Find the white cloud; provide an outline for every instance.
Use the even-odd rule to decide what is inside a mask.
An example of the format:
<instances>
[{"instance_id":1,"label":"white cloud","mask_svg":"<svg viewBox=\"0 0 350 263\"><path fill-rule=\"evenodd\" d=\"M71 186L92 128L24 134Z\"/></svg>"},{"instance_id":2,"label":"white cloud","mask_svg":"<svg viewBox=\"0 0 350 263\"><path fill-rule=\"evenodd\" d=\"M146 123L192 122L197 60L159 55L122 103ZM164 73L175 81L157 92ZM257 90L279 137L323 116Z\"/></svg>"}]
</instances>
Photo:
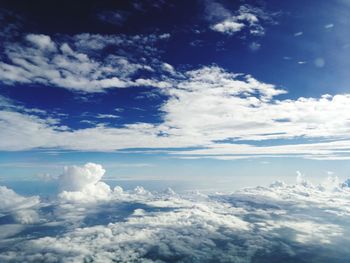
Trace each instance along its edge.
<instances>
[{"instance_id":1,"label":"white cloud","mask_svg":"<svg viewBox=\"0 0 350 263\"><path fill-rule=\"evenodd\" d=\"M26 40L30 42L36 46L41 50L46 50L50 52L54 52L58 49L57 48L55 44L51 39L49 36L41 34L29 34L25 36Z\"/></svg>"},{"instance_id":2,"label":"white cloud","mask_svg":"<svg viewBox=\"0 0 350 263\"><path fill-rule=\"evenodd\" d=\"M332 29L334 26L334 24L327 24L323 27L326 29Z\"/></svg>"},{"instance_id":3,"label":"white cloud","mask_svg":"<svg viewBox=\"0 0 350 263\"><path fill-rule=\"evenodd\" d=\"M39 200L40 201L38 196L28 197L24 197L19 195L12 190L4 186L0 186L0 200L1 198L0 207L0 214L4 214L10 212L17 211L15 210L27 209L31 208L39 204Z\"/></svg>"},{"instance_id":4,"label":"white cloud","mask_svg":"<svg viewBox=\"0 0 350 263\"><path fill-rule=\"evenodd\" d=\"M101 165L96 164L92 163L86 163L83 167L75 166L68 166L64 167L64 172L58 177L60 187L62 190L73 191L80 191L86 186L90 184L95 184L100 181L103 176L105 172Z\"/></svg>"},{"instance_id":5,"label":"white cloud","mask_svg":"<svg viewBox=\"0 0 350 263\"><path fill-rule=\"evenodd\" d=\"M4 54L7 58L6 62L0 62L0 80L7 85L12 85L18 83L26 83L24 84L36 83L65 88L76 91L89 92L101 92L109 88L123 88L135 86L147 86L162 87L171 85L164 80L155 77L147 79L134 77L135 73L142 71L151 72L155 70L151 67L158 67L161 72L162 66L162 62L157 61L158 51L154 46L156 42L164 39L164 35L153 35L143 36L139 35L128 37L121 35L112 35L106 36L98 35L82 34L71 37L67 37L63 40L58 38L54 40L49 36L45 35L29 34L25 36L25 43L15 43L5 46ZM107 46L117 46L118 50L117 54L109 55L101 51ZM135 46L133 53L127 52L126 46L130 47Z\"/></svg>"},{"instance_id":6,"label":"white cloud","mask_svg":"<svg viewBox=\"0 0 350 263\"><path fill-rule=\"evenodd\" d=\"M4 216L9 215L13 218L16 223L23 224L33 224L39 222L39 218L38 214L36 210L40 202L39 196L26 197L19 195L12 190L4 186L0 186L0 217Z\"/></svg>"},{"instance_id":7,"label":"white cloud","mask_svg":"<svg viewBox=\"0 0 350 263\"><path fill-rule=\"evenodd\" d=\"M98 114L96 117L96 118L103 119L109 118L110 119L115 119L120 117L118 115L110 114Z\"/></svg>"},{"instance_id":8,"label":"white cloud","mask_svg":"<svg viewBox=\"0 0 350 263\"><path fill-rule=\"evenodd\" d=\"M101 165L96 164L92 163L88 163L81 167L77 166L68 166L64 167L64 172L58 178L58 183L60 187L61 192L59 195L59 199L64 202L92 202L97 201L104 200L108 199L111 191L108 185L100 181L102 178L105 172Z\"/></svg>"},{"instance_id":9,"label":"white cloud","mask_svg":"<svg viewBox=\"0 0 350 263\"><path fill-rule=\"evenodd\" d=\"M295 38L296 37L304 35L303 34L303 32L299 31L301 32L298 32L294 33Z\"/></svg>"},{"instance_id":10,"label":"white cloud","mask_svg":"<svg viewBox=\"0 0 350 263\"><path fill-rule=\"evenodd\" d=\"M348 186L331 180L336 188L328 188L301 183L292 186L278 181L267 187L246 188L231 194L212 194L208 196L198 193L177 194L172 191L151 193L140 187L132 191L124 191L118 186L111 193L109 199L102 200L98 203L57 203L53 199L47 206L54 205L53 211L40 214L43 220L37 223L36 229L48 229L53 226L69 226L58 232L43 232L39 235L23 228L9 225L2 237L0 258L1 262L21 261L30 262L47 261L54 262L63 258L68 262L82 262L90 259L96 262L131 261L153 262L178 260L196 262L202 262L209 259L216 262L250 262L257 257L261 259L275 257L299 261L307 249L309 260L324 258L337 260L348 254L347 248L339 245L349 243L348 230L348 218L350 213L348 196L350 192ZM95 164L88 164L84 166L67 169L74 179L87 174L89 184L98 180L103 175L103 168ZM85 189L86 185L75 189ZM17 235L16 239L11 238L13 234Z\"/></svg>"},{"instance_id":11,"label":"white cloud","mask_svg":"<svg viewBox=\"0 0 350 263\"><path fill-rule=\"evenodd\" d=\"M20 223L21 224L34 224L39 222L40 221L38 213L34 210L20 210L18 211L13 214L15 221Z\"/></svg>"},{"instance_id":12,"label":"white cloud","mask_svg":"<svg viewBox=\"0 0 350 263\"><path fill-rule=\"evenodd\" d=\"M348 158L349 132L347 113L350 109L350 95L346 94L332 96L327 94L317 98L279 99L275 97L287 92L270 84L260 82L249 75L230 73L217 66L211 66L184 72L181 78L173 82L173 87L164 87L163 94L168 97L159 110L163 112L163 122L159 124L141 123L127 124L119 128L108 127L100 123L92 123L90 128L72 130L60 124L60 119L50 117L44 112L38 112L14 105L7 99L4 109L0 111L0 127L2 131L0 135L0 148L4 150L19 150L43 147L79 150L111 151L129 148L151 148L202 147L202 149L187 151L173 151L179 155L196 158L203 157L212 157L220 159L231 159L264 156L298 156L317 159L324 158L342 159ZM244 140L256 141L295 138L327 138L327 142L290 143L286 141L283 145L254 147L254 141L250 144L235 143Z\"/></svg>"},{"instance_id":13,"label":"white cloud","mask_svg":"<svg viewBox=\"0 0 350 263\"><path fill-rule=\"evenodd\" d=\"M242 29L245 25L242 23L236 22L233 20L226 20L212 26L211 29L218 32L223 33L225 33L231 35L242 30Z\"/></svg>"},{"instance_id":14,"label":"white cloud","mask_svg":"<svg viewBox=\"0 0 350 263\"><path fill-rule=\"evenodd\" d=\"M238 10L234 13L225 8L220 4L216 2L210 1L206 1L206 18L212 23L210 28L214 31L229 35L232 35L245 29L252 35L264 35L265 31L264 27L261 25L265 22L272 22L273 15L268 13L262 9L257 7L253 7L248 5L244 5L240 6Z\"/></svg>"}]
</instances>

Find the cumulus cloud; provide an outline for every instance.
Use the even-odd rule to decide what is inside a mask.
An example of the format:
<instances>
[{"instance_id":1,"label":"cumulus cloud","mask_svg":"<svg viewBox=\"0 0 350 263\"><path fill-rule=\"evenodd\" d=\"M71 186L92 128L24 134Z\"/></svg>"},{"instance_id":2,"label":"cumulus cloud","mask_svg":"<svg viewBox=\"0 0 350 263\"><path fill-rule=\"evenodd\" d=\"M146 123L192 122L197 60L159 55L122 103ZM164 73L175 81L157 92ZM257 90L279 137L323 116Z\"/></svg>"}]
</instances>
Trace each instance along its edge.
<instances>
[{"instance_id":1,"label":"cumulus cloud","mask_svg":"<svg viewBox=\"0 0 350 263\"><path fill-rule=\"evenodd\" d=\"M58 178L58 182L61 192L58 198L65 202L87 202L103 200L108 199L111 191L108 185L100 181L102 178L105 172L101 165L96 164L92 163L88 163L81 167L77 166L68 166L64 167L64 171Z\"/></svg>"},{"instance_id":2,"label":"cumulus cloud","mask_svg":"<svg viewBox=\"0 0 350 263\"><path fill-rule=\"evenodd\" d=\"M9 216L13 218L14 222L21 224L31 224L39 222L39 217L36 211L40 202L39 196L27 197L19 195L12 190L4 186L0 186L0 217Z\"/></svg>"},{"instance_id":3,"label":"cumulus cloud","mask_svg":"<svg viewBox=\"0 0 350 263\"><path fill-rule=\"evenodd\" d=\"M27 209L33 207L39 203L39 198L38 196L28 197L24 197L20 195L19 195L12 190L4 186L0 186L0 195L1 199L0 208L0 212L1 214L22 209Z\"/></svg>"},{"instance_id":4,"label":"cumulus cloud","mask_svg":"<svg viewBox=\"0 0 350 263\"><path fill-rule=\"evenodd\" d=\"M211 29L218 32L222 33L231 34L241 31L242 29L245 25L242 23L237 22L230 20L226 20L212 26Z\"/></svg>"},{"instance_id":5,"label":"cumulus cloud","mask_svg":"<svg viewBox=\"0 0 350 263\"><path fill-rule=\"evenodd\" d=\"M244 5L240 6L236 12L232 12L219 3L212 1L207 1L205 11L206 9L206 17L211 23L210 28L214 31L225 34L230 35L240 32L244 30L248 32L248 34L255 35L264 35L265 30L262 23L268 22L272 22L273 15L258 7L254 7L249 5Z\"/></svg>"},{"instance_id":6,"label":"cumulus cloud","mask_svg":"<svg viewBox=\"0 0 350 263\"><path fill-rule=\"evenodd\" d=\"M53 200L51 204L45 204L54 209L40 215L44 218L36 228L47 230L41 232L20 228L8 228L7 234L2 236L0 258L2 262L20 261L31 262L56 262L64 258L68 262L83 262L89 260L98 262L131 261L160 262L178 261L189 262L252 262L273 257L297 262L301 261L307 249L309 260L323 260L340 262L349 256L347 248L342 245L349 241L348 231L349 205L349 186L331 180L337 188L327 188L301 183L290 185L280 182L276 182L267 187L245 188L231 194L216 194L204 195L196 192L176 195L172 190L151 193L140 187L132 191L124 191L119 186L110 192L110 198L102 200L98 203L75 202L69 205ZM91 163L81 167L74 166L65 169L64 174L80 182L73 189L82 191L89 185L98 183L104 171L101 166ZM47 229L60 227L60 232L51 232ZM30 222L30 218L23 217L23 222ZM10 235L17 232L16 240Z\"/></svg>"}]
</instances>

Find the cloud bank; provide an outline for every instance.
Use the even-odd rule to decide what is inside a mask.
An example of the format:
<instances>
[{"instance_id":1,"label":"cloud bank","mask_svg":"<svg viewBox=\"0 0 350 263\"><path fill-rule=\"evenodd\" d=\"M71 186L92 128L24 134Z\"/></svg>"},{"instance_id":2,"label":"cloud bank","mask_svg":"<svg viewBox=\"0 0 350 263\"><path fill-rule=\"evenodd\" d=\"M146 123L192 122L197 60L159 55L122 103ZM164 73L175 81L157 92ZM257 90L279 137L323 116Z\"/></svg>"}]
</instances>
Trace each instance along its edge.
<instances>
[{"instance_id":1,"label":"cloud bank","mask_svg":"<svg viewBox=\"0 0 350 263\"><path fill-rule=\"evenodd\" d=\"M299 157L313 159L343 160L349 158L349 122L347 117L350 103L350 94L323 95L316 97L287 99L287 91L270 83L265 83L248 74L229 71L217 65L186 67L172 65L162 60L163 43L171 40L171 33L138 34L134 35L116 34L107 35L84 33L72 35L21 33L19 29L15 39L5 41L1 49L0 82L9 89L16 85L43 85L53 88L65 88L75 96L93 96L97 93L107 93L111 89L149 87L148 97L161 95L162 101L155 110L159 121L155 122L149 121L124 123L120 125L111 125L130 115L126 112L99 112L91 119L83 120L77 125L69 127L62 116L52 112L23 106L5 97L0 96L0 150L13 151L49 148L86 151L115 151L129 149L169 149L173 158L212 158L225 160L266 157ZM264 33L263 23L273 23L273 15L261 8L248 5L240 5L235 12L215 1L205 1L205 16L212 29L227 34L246 31L253 35L260 35ZM260 44L254 41L250 45L252 51L259 49ZM13 25L7 30L14 30L21 25ZM135 93L136 98L143 95ZM154 115L144 117L153 119Z\"/></svg>"},{"instance_id":2,"label":"cloud bank","mask_svg":"<svg viewBox=\"0 0 350 263\"><path fill-rule=\"evenodd\" d=\"M288 92L271 84L262 82L249 75L229 72L217 66L213 65L174 74L178 77L171 79L171 86L159 89L165 100L158 110L161 114L162 123L152 123L142 122L126 124L120 127L109 127L102 123L91 124L89 128L72 129L60 123L60 117L51 115L46 112L21 106L4 97L0 113L0 127L2 131L0 135L0 150L24 150L36 148L55 148L75 150L104 151L113 151L131 148L184 148L195 147L200 149L172 152L183 158L206 158L229 159L268 156L298 156L315 159L348 159L349 129L347 114L349 110L350 94L326 95L316 98L280 99L280 96ZM284 139L284 145L275 145L255 146L260 141L271 141ZM40 45L50 45L50 42L44 41ZM172 67L162 65L168 72ZM295 138L299 143L292 143ZM15 136L17 140L11 140Z\"/></svg>"},{"instance_id":3,"label":"cloud bank","mask_svg":"<svg viewBox=\"0 0 350 263\"><path fill-rule=\"evenodd\" d=\"M4 207L0 220L2 229L7 229L8 235L2 237L0 257L2 262L84 262L88 261L101 262L167 262L171 261L190 262L265 262L270 259L297 262L344 262L349 256L349 251L345 245L349 240L349 198L350 191L347 183L338 183L336 179L329 178L323 184L315 186L299 176L296 185L288 185L282 182L275 182L267 187L246 188L231 194L215 194L205 195L196 192L176 195L172 190L151 193L140 187L132 191L124 191L119 187L104 193L96 191L94 195L108 197L92 200L89 195L85 195L86 187L97 189L104 172L103 167L90 163L81 167L75 166L65 168L63 173L58 180L67 193L82 193L79 199L62 199L59 193L59 198L48 203L42 202L37 209L40 213L40 221L24 222L9 225L4 219L8 210ZM9 192L16 197L11 199L16 206L19 200L27 205L18 206L19 211L26 210L37 199L18 197L13 191L1 189ZM64 188L69 186L61 182L69 179L75 184L74 188Z\"/></svg>"}]
</instances>

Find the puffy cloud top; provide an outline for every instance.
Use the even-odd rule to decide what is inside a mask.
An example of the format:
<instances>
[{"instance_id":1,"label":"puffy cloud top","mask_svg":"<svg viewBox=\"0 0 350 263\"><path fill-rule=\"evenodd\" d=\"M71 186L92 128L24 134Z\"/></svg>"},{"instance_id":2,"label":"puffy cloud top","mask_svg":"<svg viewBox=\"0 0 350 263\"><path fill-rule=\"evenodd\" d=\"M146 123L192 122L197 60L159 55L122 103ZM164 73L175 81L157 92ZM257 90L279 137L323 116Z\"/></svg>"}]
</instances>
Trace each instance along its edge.
<instances>
[{"instance_id":1,"label":"puffy cloud top","mask_svg":"<svg viewBox=\"0 0 350 263\"><path fill-rule=\"evenodd\" d=\"M40 201L38 196L28 197L24 197L16 193L11 189L8 188L4 186L0 186L0 214L5 213L11 211L15 211L21 209L26 209L34 206L38 204L39 204Z\"/></svg>"},{"instance_id":2,"label":"puffy cloud top","mask_svg":"<svg viewBox=\"0 0 350 263\"><path fill-rule=\"evenodd\" d=\"M36 197L22 197L4 187L0 187L0 197L8 200L1 207L2 211L8 210L11 205L18 209L13 215L18 225L3 224L4 219L0 216L0 237L4 239L0 244L0 262L59 262L63 258L68 262L170 262L174 260L184 262L254 262L258 259L265 262L272 258L282 258L287 261L296 262L304 262L301 258L308 250L308 260L318 262L345 262L349 255L348 247L340 245L349 242L349 188L346 184L340 184L337 178L329 178L319 186L311 185L299 172L296 185L289 185L278 181L267 187L246 188L231 194L218 194L206 195L198 193L175 194L172 190L150 193L140 186L132 191L124 191L118 186L112 192L109 186L100 181L105 171L99 164L88 163L82 166L67 166L59 179L60 184L65 179L67 190L60 193L59 198L62 202L51 201L39 204L44 208L39 214L27 209L39 201ZM76 183L73 188L68 182ZM36 223L35 229L30 225Z\"/></svg>"},{"instance_id":3,"label":"puffy cloud top","mask_svg":"<svg viewBox=\"0 0 350 263\"><path fill-rule=\"evenodd\" d=\"M103 176L105 172L101 165L93 163L88 163L81 167L73 165L74 166L68 166L64 167L64 172L59 178L59 185L62 190L71 191L79 191L85 188L86 186L95 184L100 181Z\"/></svg>"},{"instance_id":4,"label":"puffy cloud top","mask_svg":"<svg viewBox=\"0 0 350 263\"><path fill-rule=\"evenodd\" d=\"M106 183L100 182L105 172L101 165L92 163L88 163L83 166L68 166L64 167L64 172L58 179L59 186L62 191L59 195L59 197L62 201L69 202L91 202L108 199L111 191L110 187Z\"/></svg>"}]
</instances>

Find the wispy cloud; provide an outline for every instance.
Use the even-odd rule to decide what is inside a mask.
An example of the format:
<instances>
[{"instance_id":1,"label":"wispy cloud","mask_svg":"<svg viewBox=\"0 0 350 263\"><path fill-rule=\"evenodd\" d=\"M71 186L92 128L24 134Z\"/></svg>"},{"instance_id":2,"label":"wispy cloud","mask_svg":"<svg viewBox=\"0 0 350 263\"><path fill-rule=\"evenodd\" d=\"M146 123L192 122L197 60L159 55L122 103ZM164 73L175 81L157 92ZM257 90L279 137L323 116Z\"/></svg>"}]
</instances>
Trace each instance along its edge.
<instances>
[{"instance_id":1,"label":"wispy cloud","mask_svg":"<svg viewBox=\"0 0 350 263\"><path fill-rule=\"evenodd\" d=\"M120 26L124 24L128 17L129 13L124 11L118 10L114 10L116 11L104 11L97 14L98 19L104 22L112 24L118 26Z\"/></svg>"}]
</instances>

